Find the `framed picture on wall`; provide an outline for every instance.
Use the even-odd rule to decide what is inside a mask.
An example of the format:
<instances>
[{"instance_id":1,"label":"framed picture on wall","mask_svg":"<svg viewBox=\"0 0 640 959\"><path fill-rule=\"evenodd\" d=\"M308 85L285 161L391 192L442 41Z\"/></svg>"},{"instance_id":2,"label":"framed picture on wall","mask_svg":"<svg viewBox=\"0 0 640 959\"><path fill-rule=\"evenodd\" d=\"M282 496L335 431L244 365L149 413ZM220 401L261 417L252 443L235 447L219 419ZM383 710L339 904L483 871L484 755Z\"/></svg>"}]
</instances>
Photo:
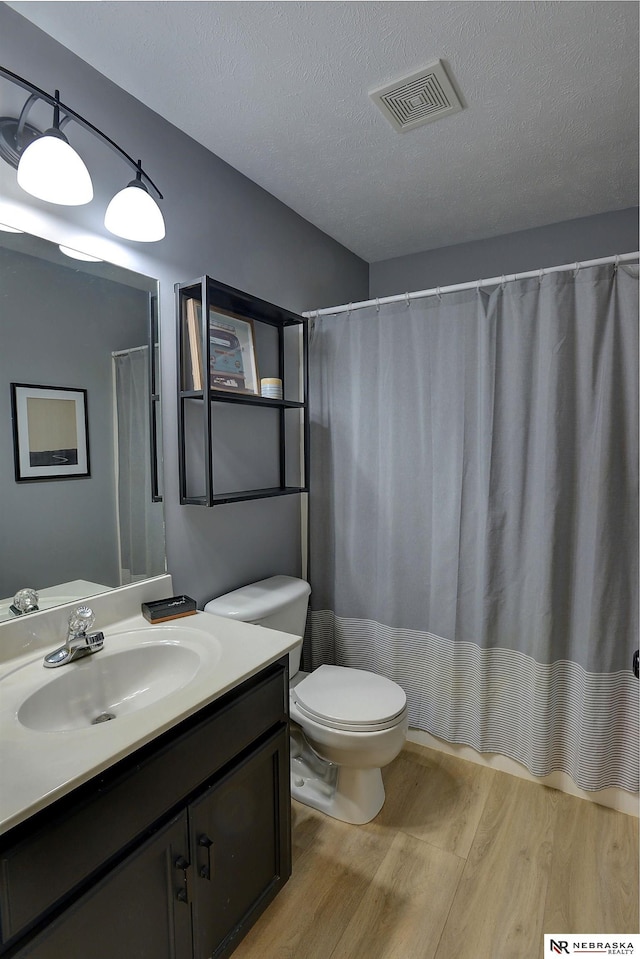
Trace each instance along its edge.
<instances>
[{"instance_id":1,"label":"framed picture on wall","mask_svg":"<svg viewBox=\"0 0 640 959\"><path fill-rule=\"evenodd\" d=\"M16 383L11 383L12 420L13 424L15 478L17 482L82 477L90 477L87 407L87 390Z\"/></svg>"}]
</instances>

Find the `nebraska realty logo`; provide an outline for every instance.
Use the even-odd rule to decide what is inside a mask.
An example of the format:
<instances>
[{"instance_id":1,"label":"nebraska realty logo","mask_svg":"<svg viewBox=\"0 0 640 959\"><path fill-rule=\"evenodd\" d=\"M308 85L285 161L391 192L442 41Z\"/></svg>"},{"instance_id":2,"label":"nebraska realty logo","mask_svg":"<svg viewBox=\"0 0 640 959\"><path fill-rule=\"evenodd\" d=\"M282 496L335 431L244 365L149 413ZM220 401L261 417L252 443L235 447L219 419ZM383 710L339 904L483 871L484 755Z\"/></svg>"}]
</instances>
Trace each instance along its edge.
<instances>
[{"instance_id":1,"label":"nebraska realty logo","mask_svg":"<svg viewBox=\"0 0 640 959\"><path fill-rule=\"evenodd\" d=\"M640 934L627 934L605 935L595 934L583 935L579 934L573 935L566 934L559 934L545 935L544 953L545 959L551 956L619 956L623 955L640 957Z\"/></svg>"}]
</instances>

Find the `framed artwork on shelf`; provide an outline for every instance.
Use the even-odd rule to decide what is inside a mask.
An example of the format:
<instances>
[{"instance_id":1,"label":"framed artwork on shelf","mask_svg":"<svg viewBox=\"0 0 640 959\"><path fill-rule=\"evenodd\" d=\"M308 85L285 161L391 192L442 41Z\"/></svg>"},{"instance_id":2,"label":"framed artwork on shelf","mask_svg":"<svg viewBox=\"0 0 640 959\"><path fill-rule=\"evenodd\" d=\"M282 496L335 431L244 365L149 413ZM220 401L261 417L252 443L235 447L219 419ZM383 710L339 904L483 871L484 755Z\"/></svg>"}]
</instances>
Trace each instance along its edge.
<instances>
[{"instance_id":1,"label":"framed artwork on shelf","mask_svg":"<svg viewBox=\"0 0 640 959\"><path fill-rule=\"evenodd\" d=\"M15 478L17 482L82 477L90 477L87 406L87 390L16 383L11 383L12 418L13 422Z\"/></svg>"},{"instance_id":2,"label":"framed artwork on shelf","mask_svg":"<svg viewBox=\"0 0 640 959\"><path fill-rule=\"evenodd\" d=\"M255 345L253 321L224 311L210 309L208 330L210 359L209 385L211 389L254 395L260 395ZM204 371L201 328L202 308L198 300L191 298L186 301L186 337L191 368L186 371L190 376L194 391L202 391Z\"/></svg>"},{"instance_id":3,"label":"framed artwork on shelf","mask_svg":"<svg viewBox=\"0 0 640 959\"><path fill-rule=\"evenodd\" d=\"M209 319L210 373L210 388L218 390L223 390L247 394L260 395L259 382L255 350L253 321L217 310L211 310Z\"/></svg>"}]
</instances>

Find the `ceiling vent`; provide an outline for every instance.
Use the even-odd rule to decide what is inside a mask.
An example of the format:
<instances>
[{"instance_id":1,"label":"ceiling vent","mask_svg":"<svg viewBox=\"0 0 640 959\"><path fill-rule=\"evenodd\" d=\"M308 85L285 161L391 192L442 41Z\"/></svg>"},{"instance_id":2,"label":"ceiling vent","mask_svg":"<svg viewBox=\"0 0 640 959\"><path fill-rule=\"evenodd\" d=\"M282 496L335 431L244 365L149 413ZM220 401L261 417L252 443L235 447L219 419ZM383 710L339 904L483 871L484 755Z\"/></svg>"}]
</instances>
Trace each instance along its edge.
<instances>
[{"instance_id":1,"label":"ceiling vent","mask_svg":"<svg viewBox=\"0 0 640 959\"><path fill-rule=\"evenodd\" d=\"M404 132L462 110L463 106L450 81L441 60L436 60L418 72L370 93L372 99L395 129L399 132Z\"/></svg>"}]
</instances>

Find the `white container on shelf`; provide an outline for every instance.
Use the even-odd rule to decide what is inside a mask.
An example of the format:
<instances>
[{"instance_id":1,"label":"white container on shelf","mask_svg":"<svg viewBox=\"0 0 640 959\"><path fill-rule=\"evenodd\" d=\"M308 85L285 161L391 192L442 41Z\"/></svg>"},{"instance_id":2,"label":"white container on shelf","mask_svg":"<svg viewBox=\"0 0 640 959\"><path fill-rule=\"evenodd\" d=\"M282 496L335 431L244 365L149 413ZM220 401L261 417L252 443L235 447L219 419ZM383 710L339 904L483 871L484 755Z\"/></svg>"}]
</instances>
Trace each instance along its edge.
<instances>
[{"instance_id":1,"label":"white container on shelf","mask_svg":"<svg viewBox=\"0 0 640 959\"><path fill-rule=\"evenodd\" d=\"M279 399L283 399L283 389L282 380L279 378L263 378L261 381L261 396L266 398Z\"/></svg>"}]
</instances>

